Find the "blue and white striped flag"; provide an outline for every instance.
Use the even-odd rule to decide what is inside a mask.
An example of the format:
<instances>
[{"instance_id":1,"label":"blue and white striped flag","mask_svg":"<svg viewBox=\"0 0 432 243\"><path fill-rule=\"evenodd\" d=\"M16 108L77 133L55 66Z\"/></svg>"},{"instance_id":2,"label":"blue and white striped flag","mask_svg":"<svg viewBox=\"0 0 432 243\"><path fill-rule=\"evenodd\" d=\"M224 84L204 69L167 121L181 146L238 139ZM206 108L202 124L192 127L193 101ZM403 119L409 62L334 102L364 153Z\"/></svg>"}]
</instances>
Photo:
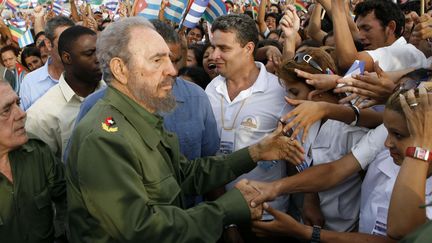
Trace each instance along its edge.
<instances>
[{"instance_id":1,"label":"blue and white striped flag","mask_svg":"<svg viewBox=\"0 0 432 243\"><path fill-rule=\"evenodd\" d=\"M26 29L26 23L24 19L18 18L13 18L9 20L10 25L12 25L16 27L22 31L26 31L27 27Z\"/></svg>"},{"instance_id":2,"label":"blue and white striped flag","mask_svg":"<svg viewBox=\"0 0 432 243\"><path fill-rule=\"evenodd\" d=\"M187 6L188 0L170 0L169 3L170 3L168 7L165 8L165 15L164 13L165 18L171 21L176 23L180 23L183 15L184 10Z\"/></svg>"},{"instance_id":3,"label":"blue and white striped flag","mask_svg":"<svg viewBox=\"0 0 432 243\"><path fill-rule=\"evenodd\" d=\"M19 47L22 48L26 46L34 43L34 40L30 30L29 28L18 40Z\"/></svg>"},{"instance_id":4,"label":"blue and white striped flag","mask_svg":"<svg viewBox=\"0 0 432 243\"><path fill-rule=\"evenodd\" d=\"M118 0L109 0L105 2L105 4L106 8L112 12L117 12L118 6L119 8L119 4Z\"/></svg>"},{"instance_id":5,"label":"blue and white striped flag","mask_svg":"<svg viewBox=\"0 0 432 243\"><path fill-rule=\"evenodd\" d=\"M186 16L184 21L183 24L185 26L188 28L194 28L200 20L200 19L205 11L209 3L209 0L194 0L190 9Z\"/></svg>"},{"instance_id":6,"label":"blue and white striped flag","mask_svg":"<svg viewBox=\"0 0 432 243\"><path fill-rule=\"evenodd\" d=\"M227 9L225 3L221 0L210 0L209 3L209 4L203 16L204 19L211 24L212 24L217 17L228 14L227 13Z\"/></svg>"},{"instance_id":7,"label":"blue and white striped flag","mask_svg":"<svg viewBox=\"0 0 432 243\"><path fill-rule=\"evenodd\" d=\"M147 7L142 10L142 11L136 14L139 16L140 16L144 17L148 19L158 19L159 12L162 0L146 0Z\"/></svg>"},{"instance_id":8,"label":"blue and white striped flag","mask_svg":"<svg viewBox=\"0 0 432 243\"><path fill-rule=\"evenodd\" d=\"M71 13L67 10L58 2L54 2L53 5L53 10L56 15L63 15L69 17Z\"/></svg>"}]
</instances>

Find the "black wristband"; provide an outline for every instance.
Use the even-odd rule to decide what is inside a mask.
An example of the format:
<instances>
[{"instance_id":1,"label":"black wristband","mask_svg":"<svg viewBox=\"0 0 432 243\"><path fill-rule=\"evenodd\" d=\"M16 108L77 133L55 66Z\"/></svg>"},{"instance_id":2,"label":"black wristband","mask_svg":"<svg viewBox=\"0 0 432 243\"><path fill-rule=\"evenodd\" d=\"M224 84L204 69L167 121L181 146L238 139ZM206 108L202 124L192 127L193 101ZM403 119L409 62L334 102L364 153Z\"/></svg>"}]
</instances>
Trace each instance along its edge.
<instances>
[{"instance_id":1,"label":"black wristband","mask_svg":"<svg viewBox=\"0 0 432 243\"><path fill-rule=\"evenodd\" d=\"M357 126L359 122L360 116L360 111L358 107L354 105L351 104L350 106L353 110L355 114L355 120L349 125L353 126Z\"/></svg>"},{"instance_id":2,"label":"black wristband","mask_svg":"<svg viewBox=\"0 0 432 243\"><path fill-rule=\"evenodd\" d=\"M316 225L314 225L313 228L311 243L320 243L320 235L321 227Z\"/></svg>"}]
</instances>

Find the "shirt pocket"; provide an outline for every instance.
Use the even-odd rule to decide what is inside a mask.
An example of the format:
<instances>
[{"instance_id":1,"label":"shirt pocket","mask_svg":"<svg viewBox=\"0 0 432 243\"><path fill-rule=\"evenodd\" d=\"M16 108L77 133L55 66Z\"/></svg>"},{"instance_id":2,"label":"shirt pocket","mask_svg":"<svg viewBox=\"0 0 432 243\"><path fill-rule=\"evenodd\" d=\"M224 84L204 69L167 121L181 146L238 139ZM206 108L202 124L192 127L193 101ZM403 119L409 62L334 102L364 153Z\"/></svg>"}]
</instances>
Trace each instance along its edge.
<instances>
[{"instance_id":1,"label":"shirt pocket","mask_svg":"<svg viewBox=\"0 0 432 243\"><path fill-rule=\"evenodd\" d=\"M157 182L144 184L146 190L148 194L149 200L148 205L171 205L180 192L181 189L177 182L173 176L174 175L170 175Z\"/></svg>"},{"instance_id":2,"label":"shirt pocket","mask_svg":"<svg viewBox=\"0 0 432 243\"><path fill-rule=\"evenodd\" d=\"M34 199L36 206L37 209L42 210L46 207L49 206L51 206L51 199L47 188L46 188L41 191L43 192L41 192L34 197Z\"/></svg>"}]
</instances>

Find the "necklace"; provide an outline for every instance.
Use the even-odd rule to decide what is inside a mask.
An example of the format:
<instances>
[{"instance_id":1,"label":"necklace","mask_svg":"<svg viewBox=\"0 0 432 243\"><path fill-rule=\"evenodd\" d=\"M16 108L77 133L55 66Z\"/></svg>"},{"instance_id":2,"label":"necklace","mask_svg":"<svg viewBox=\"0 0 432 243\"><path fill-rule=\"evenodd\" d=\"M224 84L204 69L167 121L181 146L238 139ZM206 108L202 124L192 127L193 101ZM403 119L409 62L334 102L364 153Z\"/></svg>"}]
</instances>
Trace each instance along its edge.
<instances>
[{"instance_id":1,"label":"necklace","mask_svg":"<svg viewBox=\"0 0 432 243\"><path fill-rule=\"evenodd\" d=\"M225 130L233 130L235 125L235 123L237 119L239 114L243 107L245 103L248 98L246 98L243 100L239 109L235 115L231 127L225 127L224 117L223 100L223 95L221 95L221 100L220 98L221 106L221 118L222 128Z\"/></svg>"}]
</instances>

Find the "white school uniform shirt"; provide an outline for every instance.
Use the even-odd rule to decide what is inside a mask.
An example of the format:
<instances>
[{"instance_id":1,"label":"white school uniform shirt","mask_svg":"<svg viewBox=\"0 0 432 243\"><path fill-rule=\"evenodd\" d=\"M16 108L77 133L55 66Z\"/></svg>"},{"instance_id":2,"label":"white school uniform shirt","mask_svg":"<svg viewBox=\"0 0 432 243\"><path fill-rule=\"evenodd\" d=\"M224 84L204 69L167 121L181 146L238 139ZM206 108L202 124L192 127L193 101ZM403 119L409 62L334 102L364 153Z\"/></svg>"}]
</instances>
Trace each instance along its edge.
<instances>
[{"instance_id":1,"label":"white school uniform shirt","mask_svg":"<svg viewBox=\"0 0 432 243\"><path fill-rule=\"evenodd\" d=\"M369 166L368 170L363 182L361 192L361 204L359 228L359 232L371 234L386 235L387 225L387 216L392 192L400 167L394 163L387 149L383 149ZM432 179L428 178L426 181L426 189L425 194L426 204L432 201ZM426 212L428 219L432 219L432 207L427 207Z\"/></svg>"},{"instance_id":2,"label":"white school uniform shirt","mask_svg":"<svg viewBox=\"0 0 432 243\"><path fill-rule=\"evenodd\" d=\"M365 128L350 126L342 122L333 120L328 120L320 126L321 121L314 123L309 131L309 134L305 142L306 155L305 159L309 165L313 161L313 165L325 164L339 159L350 152L352 146L358 142L369 130ZM325 223L324 228L329 230L343 232L352 231L357 225L360 206L360 194L361 180L360 175L357 173L348 178L343 182L329 190L317 193L319 194L321 210L325 218Z\"/></svg>"},{"instance_id":3,"label":"white school uniform shirt","mask_svg":"<svg viewBox=\"0 0 432 243\"><path fill-rule=\"evenodd\" d=\"M426 58L424 54L413 45L406 42L405 37L399 37L393 44L389 46L383 47L367 52L370 55L374 62L379 61L379 66L385 71L395 71L404 69L409 68L429 68L429 62Z\"/></svg>"},{"instance_id":4,"label":"white school uniform shirt","mask_svg":"<svg viewBox=\"0 0 432 243\"><path fill-rule=\"evenodd\" d=\"M232 141L232 149L228 149L230 152L238 150L256 143L276 129L280 117L289 112L292 108L288 105L284 99L286 93L285 89L281 86L276 76L266 71L265 67L262 63L254 62L260 71L257 79L253 85L247 89L242 91L231 101L228 95L226 81L224 77L218 76L207 86L206 91L212 106L221 140L221 149ZM268 161L263 163L258 163L257 167L248 173L244 174L226 186L227 190L231 189L239 180L244 178L261 181L273 181L282 178L286 176L286 161ZM284 195L269 203L271 206L282 211L286 211L288 205L289 195Z\"/></svg>"}]
</instances>

